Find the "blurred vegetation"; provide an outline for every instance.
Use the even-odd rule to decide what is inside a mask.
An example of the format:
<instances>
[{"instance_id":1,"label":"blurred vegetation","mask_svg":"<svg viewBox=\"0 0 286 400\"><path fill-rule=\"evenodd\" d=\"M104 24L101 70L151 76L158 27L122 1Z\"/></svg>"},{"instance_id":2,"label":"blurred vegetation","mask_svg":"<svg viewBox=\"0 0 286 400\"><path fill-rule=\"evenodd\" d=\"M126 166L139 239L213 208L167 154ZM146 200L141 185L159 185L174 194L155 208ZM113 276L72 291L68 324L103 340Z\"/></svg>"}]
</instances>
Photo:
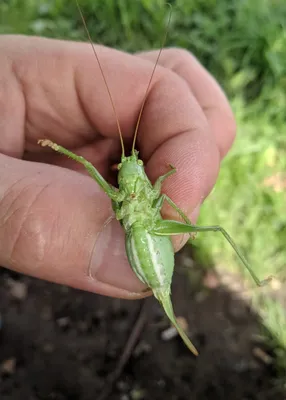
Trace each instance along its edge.
<instances>
[{"instance_id":1,"label":"blurred vegetation","mask_svg":"<svg viewBox=\"0 0 286 400\"><path fill-rule=\"evenodd\" d=\"M260 278L273 274L283 283L275 287L268 296L262 295L255 289L255 303L264 321L273 350L277 357L277 363L284 385L286 366L286 330L285 305L283 301L284 282L286 274L286 204L285 200L286 180L286 134L285 130L286 110L286 2L282 0L220 0L178 0L169 2L173 5L172 16L167 45L184 47L192 51L218 80L228 95L237 119L238 135L235 145L223 163L219 181L202 208L199 224L221 224L231 233L250 261ZM105 0L103 7L101 0L80 0L93 41L130 51L134 51L159 47L164 31L169 12L164 0ZM17 33L34 34L67 39L85 39L84 31L74 0L2 0L0 6L0 33ZM216 265L237 268L239 264L229 245L216 233L199 235L199 257L205 261L213 260Z\"/></svg>"}]
</instances>

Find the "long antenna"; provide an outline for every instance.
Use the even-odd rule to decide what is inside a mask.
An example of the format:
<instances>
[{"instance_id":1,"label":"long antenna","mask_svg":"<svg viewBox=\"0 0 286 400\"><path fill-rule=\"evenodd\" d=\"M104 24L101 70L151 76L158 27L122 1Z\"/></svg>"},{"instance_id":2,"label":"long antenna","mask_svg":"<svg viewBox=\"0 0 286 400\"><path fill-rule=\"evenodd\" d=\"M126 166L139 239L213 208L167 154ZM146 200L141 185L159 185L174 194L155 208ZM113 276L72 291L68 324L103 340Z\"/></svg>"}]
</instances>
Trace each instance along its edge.
<instances>
[{"instance_id":1,"label":"long antenna","mask_svg":"<svg viewBox=\"0 0 286 400\"><path fill-rule=\"evenodd\" d=\"M154 66L152 72L151 76L149 80L148 84L143 100L136 125L135 130L132 147L132 153L134 156L136 140L138 135L139 126L141 121L143 111L149 92L152 80L161 54L166 41L170 24L172 12L172 8L171 4L167 3L167 4L170 8L170 10L167 24L165 34L161 43L160 49Z\"/></svg>"},{"instance_id":2,"label":"long antenna","mask_svg":"<svg viewBox=\"0 0 286 400\"><path fill-rule=\"evenodd\" d=\"M112 106L117 126L121 144L122 152L122 157L126 156L125 155L123 138L118 117L113 99L104 73L99 58L92 40L84 17L80 6L78 0L75 0L79 12L87 35L90 43L92 47L93 52L96 58L101 74L107 89L108 93Z\"/></svg>"}]
</instances>

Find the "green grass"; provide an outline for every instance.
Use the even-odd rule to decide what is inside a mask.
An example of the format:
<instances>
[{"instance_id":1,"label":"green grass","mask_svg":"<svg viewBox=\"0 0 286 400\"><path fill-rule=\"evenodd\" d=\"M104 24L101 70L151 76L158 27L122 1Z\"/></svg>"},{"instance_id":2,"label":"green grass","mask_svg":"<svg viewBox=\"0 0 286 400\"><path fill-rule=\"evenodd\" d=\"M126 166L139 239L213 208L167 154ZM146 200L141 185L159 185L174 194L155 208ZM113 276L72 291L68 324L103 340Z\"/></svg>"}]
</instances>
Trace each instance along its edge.
<instances>
[{"instance_id":1,"label":"green grass","mask_svg":"<svg viewBox=\"0 0 286 400\"><path fill-rule=\"evenodd\" d=\"M248 257L256 272L261 278L272 274L285 281L286 240L286 128L286 2L277 0L222 0L218 2L211 0L172 0L173 10L167 45L172 46L181 46L194 52L203 63L219 81L229 97L236 116L238 127L238 137L234 147L224 162L217 185L203 206L199 224L220 224L230 232ZM163 0L106 0L103 8L101 0L82 0L81 4L92 36L95 41L127 50L132 51L159 47L168 16L168 9ZM0 33L21 33L43 35L60 38L85 39L85 35L75 3L70 0L5 0L0 5ZM285 309L275 300L258 294L254 299L266 325L269 339L277 356L277 367L285 377L286 367L286 326ZM239 264L229 246L217 234L199 235L200 257L214 260L216 264L225 265L229 268L237 268ZM281 191L278 184L285 186Z\"/></svg>"}]
</instances>

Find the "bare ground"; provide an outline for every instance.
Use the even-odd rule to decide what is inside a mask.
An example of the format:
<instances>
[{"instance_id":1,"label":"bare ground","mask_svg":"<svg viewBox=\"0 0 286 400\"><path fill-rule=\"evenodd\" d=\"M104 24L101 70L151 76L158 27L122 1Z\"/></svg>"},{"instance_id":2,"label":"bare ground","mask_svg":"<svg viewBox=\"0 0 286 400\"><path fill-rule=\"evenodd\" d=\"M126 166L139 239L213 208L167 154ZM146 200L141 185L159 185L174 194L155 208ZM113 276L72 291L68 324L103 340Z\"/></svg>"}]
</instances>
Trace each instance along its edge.
<instances>
[{"instance_id":1,"label":"bare ground","mask_svg":"<svg viewBox=\"0 0 286 400\"><path fill-rule=\"evenodd\" d=\"M138 315L141 302L111 299L30 278L2 269L0 273L1 280L0 293L0 394L1 400L34 400L38 399L71 400L95 400L107 383L107 377L114 369ZM186 271L175 274L173 289L173 300L177 314L187 319L191 338L201 354L197 359L189 352L178 336L165 342L160 335L170 326L155 299L147 299L147 323L140 333L137 343L123 371L108 396L107 400L137 400L154 399L187 400L191 399L284 400L286 396L274 383L275 373L271 356L257 338L261 331L261 323L242 299L232 293L211 275L203 278L200 266L192 265L193 282L191 286ZM188 248L177 256L177 264L192 264Z\"/></svg>"}]
</instances>

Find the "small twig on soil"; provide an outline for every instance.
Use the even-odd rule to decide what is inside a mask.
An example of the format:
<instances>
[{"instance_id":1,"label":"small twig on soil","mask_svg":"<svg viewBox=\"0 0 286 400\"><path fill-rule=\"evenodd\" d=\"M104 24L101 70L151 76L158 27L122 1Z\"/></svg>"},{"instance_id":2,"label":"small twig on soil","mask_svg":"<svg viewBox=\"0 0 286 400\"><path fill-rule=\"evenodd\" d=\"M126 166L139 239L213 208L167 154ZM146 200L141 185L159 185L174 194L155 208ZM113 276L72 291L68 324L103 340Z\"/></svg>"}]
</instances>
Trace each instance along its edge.
<instances>
[{"instance_id":1,"label":"small twig on soil","mask_svg":"<svg viewBox=\"0 0 286 400\"><path fill-rule=\"evenodd\" d=\"M132 329L130 334L124 347L123 353L119 359L115 368L108 376L105 383L104 387L102 391L96 400L105 400L109 395L115 383L119 378L122 373L124 368L131 356L134 348L136 344L139 339L141 333L147 320L147 313L146 313L148 305L148 300L144 300L141 304L135 324Z\"/></svg>"}]
</instances>

